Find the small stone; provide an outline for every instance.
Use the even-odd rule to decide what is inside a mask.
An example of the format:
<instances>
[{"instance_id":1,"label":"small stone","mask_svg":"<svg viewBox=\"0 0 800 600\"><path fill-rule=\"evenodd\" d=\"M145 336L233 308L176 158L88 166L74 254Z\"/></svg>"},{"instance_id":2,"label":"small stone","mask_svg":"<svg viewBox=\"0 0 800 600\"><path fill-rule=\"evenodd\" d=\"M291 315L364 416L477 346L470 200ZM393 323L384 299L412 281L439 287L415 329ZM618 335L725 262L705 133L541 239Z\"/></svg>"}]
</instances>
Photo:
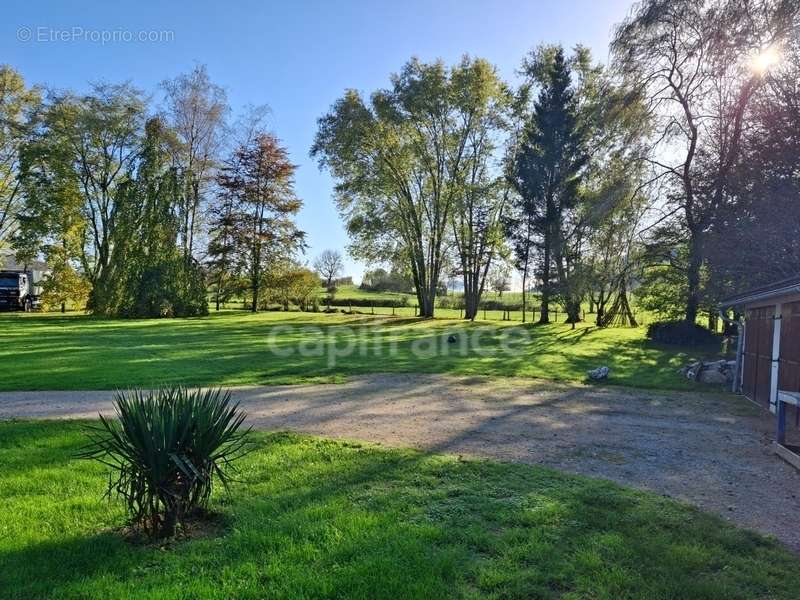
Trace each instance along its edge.
<instances>
[{"instance_id":1,"label":"small stone","mask_svg":"<svg viewBox=\"0 0 800 600\"><path fill-rule=\"evenodd\" d=\"M589 379L596 381L604 380L607 379L610 372L610 368L606 366L602 366L595 369L591 370L587 372Z\"/></svg>"}]
</instances>

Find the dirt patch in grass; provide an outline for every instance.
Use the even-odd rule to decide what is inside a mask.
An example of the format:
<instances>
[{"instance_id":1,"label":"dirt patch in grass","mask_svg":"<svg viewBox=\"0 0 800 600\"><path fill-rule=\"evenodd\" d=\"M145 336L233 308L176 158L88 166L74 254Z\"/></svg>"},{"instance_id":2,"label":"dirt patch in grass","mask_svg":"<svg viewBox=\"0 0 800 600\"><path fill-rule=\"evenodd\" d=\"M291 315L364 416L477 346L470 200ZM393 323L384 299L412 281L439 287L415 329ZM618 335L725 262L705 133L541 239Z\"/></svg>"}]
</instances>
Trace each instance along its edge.
<instances>
[{"instance_id":1,"label":"dirt patch in grass","mask_svg":"<svg viewBox=\"0 0 800 600\"><path fill-rule=\"evenodd\" d=\"M119 535L129 543L138 546L168 549L185 542L220 537L224 535L228 529L228 524L223 513L202 508L197 508L185 518L182 524L177 527L175 535L169 538L154 539L147 536L139 529L128 525L112 530L115 533Z\"/></svg>"}]
</instances>

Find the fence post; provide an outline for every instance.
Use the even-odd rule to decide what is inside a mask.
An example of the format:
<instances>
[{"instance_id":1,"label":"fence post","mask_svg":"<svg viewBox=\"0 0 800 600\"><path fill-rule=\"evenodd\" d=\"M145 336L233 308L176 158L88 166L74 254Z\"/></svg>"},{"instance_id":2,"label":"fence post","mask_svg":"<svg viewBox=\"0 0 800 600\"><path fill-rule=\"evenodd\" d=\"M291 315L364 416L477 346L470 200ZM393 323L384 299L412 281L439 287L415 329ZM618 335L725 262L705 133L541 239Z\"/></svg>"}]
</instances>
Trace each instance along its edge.
<instances>
[{"instance_id":1,"label":"fence post","mask_svg":"<svg viewBox=\"0 0 800 600\"><path fill-rule=\"evenodd\" d=\"M416 318L417 314L417 308L418 308L415 304L414 309L414 315Z\"/></svg>"},{"instance_id":2,"label":"fence post","mask_svg":"<svg viewBox=\"0 0 800 600\"><path fill-rule=\"evenodd\" d=\"M392 304L392 316L395 316L395 306L396 305Z\"/></svg>"},{"instance_id":3,"label":"fence post","mask_svg":"<svg viewBox=\"0 0 800 600\"><path fill-rule=\"evenodd\" d=\"M557 324L558 320L558 309L556 308L554 312L555 312L555 321Z\"/></svg>"},{"instance_id":4,"label":"fence post","mask_svg":"<svg viewBox=\"0 0 800 600\"><path fill-rule=\"evenodd\" d=\"M460 308L459 311L459 319L462 319L463 317L463 308Z\"/></svg>"},{"instance_id":5,"label":"fence post","mask_svg":"<svg viewBox=\"0 0 800 600\"><path fill-rule=\"evenodd\" d=\"M487 311L485 307L484 310L484 320L487 320Z\"/></svg>"},{"instance_id":6,"label":"fence post","mask_svg":"<svg viewBox=\"0 0 800 600\"><path fill-rule=\"evenodd\" d=\"M374 309L374 302L371 302L371 314L373 315L375 314Z\"/></svg>"}]
</instances>

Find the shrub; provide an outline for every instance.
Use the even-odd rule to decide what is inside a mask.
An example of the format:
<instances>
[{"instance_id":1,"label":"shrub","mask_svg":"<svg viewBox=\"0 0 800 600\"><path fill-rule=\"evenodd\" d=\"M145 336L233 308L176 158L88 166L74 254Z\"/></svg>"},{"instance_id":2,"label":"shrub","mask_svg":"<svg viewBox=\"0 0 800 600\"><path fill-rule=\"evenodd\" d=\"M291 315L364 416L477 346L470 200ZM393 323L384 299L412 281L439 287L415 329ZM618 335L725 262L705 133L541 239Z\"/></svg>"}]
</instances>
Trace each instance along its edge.
<instances>
[{"instance_id":1,"label":"shrub","mask_svg":"<svg viewBox=\"0 0 800 600\"><path fill-rule=\"evenodd\" d=\"M455 295L448 296L442 296L437 298L437 303L439 308L448 309L459 309L464 307L464 299L462 295L457 296Z\"/></svg>"},{"instance_id":2,"label":"shrub","mask_svg":"<svg viewBox=\"0 0 800 600\"><path fill-rule=\"evenodd\" d=\"M245 415L231 400L230 393L219 390L192 390L176 387L147 392L136 390L116 393L114 401L118 419L108 419L102 416L100 425L89 429L90 442L79 457L98 461L112 468L107 495L116 494L124 499L133 528L152 538L171 537L195 509L205 507L211 494L215 477L226 487L229 480L227 473L232 462L247 452L246 437L250 430L241 428Z\"/></svg>"},{"instance_id":3,"label":"shrub","mask_svg":"<svg viewBox=\"0 0 800 600\"><path fill-rule=\"evenodd\" d=\"M500 300L481 300L479 307L482 310L486 309L487 310L499 311L503 310L516 311L520 311L522 307L521 303L511 303Z\"/></svg>"},{"instance_id":4,"label":"shrub","mask_svg":"<svg viewBox=\"0 0 800 600\"><path fill-rule=\"evenodd\" d=\"M368 308L374 307L397 308L408 306L409 300L407 295L392 299L385 298L375 299L369 298L335 299L331 301L331 306L347 307Z\"/></svg>"},{"instance_id":5,"label":"shrub","mask_svg":"<svg viewBox=\"0 0 800 600\"><path fill-rule=\"evenodd\" d=\"M709 330L697 324L690 324L683 320L675 320L671 321L663 321L650 324L647 329L647 337L654 341L666 344L689 346L707 346L718 345L721 340L720 336Z\"/></svg>"}]
</instances>

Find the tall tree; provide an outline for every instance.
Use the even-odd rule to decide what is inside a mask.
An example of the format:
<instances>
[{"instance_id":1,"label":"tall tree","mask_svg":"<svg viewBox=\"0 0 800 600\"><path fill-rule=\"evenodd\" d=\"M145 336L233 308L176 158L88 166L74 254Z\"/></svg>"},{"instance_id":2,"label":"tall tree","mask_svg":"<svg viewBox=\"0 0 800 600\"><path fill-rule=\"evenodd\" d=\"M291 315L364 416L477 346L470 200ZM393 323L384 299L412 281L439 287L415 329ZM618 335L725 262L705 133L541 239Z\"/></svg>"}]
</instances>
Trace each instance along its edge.
<instances>
[{"instance_id":1,"label":"tall tree","mask_svg":"<svg viewBox=\"0 0 800 600\"><path fill-rule=\"evenodd\" d=\"M215 299L215 310L220 311L220 305L231 297L237 286L237 251L235 235L236 227L235 196L230 190L222 189L217 196L217 201L210 206L209 239L207 251L209 276Z\"/></svg>"},{"instance_id":2,"label":"tall tree","mask_svg":"<svg viewBox=\"0 0 800 600\"><path fill-rule=\"evenodd\" d=\"M453 241L457 258L456 269L462 274L464 299L464 318L471 321L476 317L490 268L503 241L502 215L509 193L509 186L502 170L502 162L498 154L507 135L511 97L507 90L487 63L476 63L469 75L473 81L465 87L473 97L469 117L473 122L466 139L463 174L459 186L462 192L456 196L452 216Z\"/></svg>"},{"instance_id":3,"label":"tall tree","mask_svg":"<svg viewBox=\"0 0 800 600\"><path fill-rule=\"evenodd\" d=\"M512 252L514 266L521 275L522 291L522 321L527 322L528 292L531 286L531 276L537 256L537 241L536 212L530 201L520 197L512 196L513 200L509 202L503 217L504 234Z\"/></svg>"},{"instance_id":4,"label":"tall tree","mask_svg":"<svg viewBox=\"0 0 800 600\"><path fill-rule=\"evenodd\" d=\"M191 72L163 82L162 87L165 93L167 122L176 133L175 158L181 171L183 186L179 217L181 222L180 242L186 260L192 256L195 249L195 238L200 222L200 214L209 186L213 181L213 171L219 162L219 156L225 137L225 120L229 111L226 94L223 88L211 82L205 65L198 65Z\"/></svg>"},{"instance_id":5,"label":"tall tree","mask_svg":"<svg viewBox=\"0 0 800 600\"><path fill-rule=\"evenodd\" d=\"M301 209L301 202L296 196L293 189L296 166L290 162L287 151L272 134L258 132L238 146L220 171L217 179L219 187L234 202L233 237L241 269L249 281L252 302L251 311L256 312L259 306L259 295L264 285L264 279L271 265L287 258L304 246L304 233L298 230L292 218Z\"/></svg>"},{"instance_id":6,"label":"tall tree","mask_svg":"<svg viewBox=\"0 0 800 600\"><path fill-rule=\"evenodd\" d=\"M185 261L178 246L180 201L182 184L178 171L172 164L170 148L174 135L160 118L152 118L147 121L140 151L128 179L121 185L116 200L115 225L111 235L111 253L108 266L95 282L92 308L95 312L112 316L141 317L192 316L208 314L204 276L195 260Z\"/></svg>"},{"instance_id":7,"label":"tall tree","mask_svg":"<svg viewBox=\"0 0 800 600\"><path fill-rule=\"evenodd\" d=\"M415 59L406 64L399 74L392 77L392 88L375 92L367 104L356 91L349 90L319 122L317 135L311 153L337 179L336 194L337 204L353 241L350 248L353 254L372 262L391 261L402 255L410 267L422 317L433 317L439 280L443 273L455 205L463 195L470 168L469 143L477 128L484 126L481 117L493 95L487 89L499 89L493 68L483 60L466 58L449 70L441 61L427 64Z\"/></svg>"},{"instance_id":8,"label":"tall tree","mask_svg":"<svg viewBox=\"0 0 800 600\"><path fill-rule=\"evenodd\" d=\"M775 63L765 75L765 84L756 92L747 115L748 126L743 134L741 157L735 166L730 187L730 201L725 204L710 228L707 245L708 267L708 293L716 299L743 291L748 287L756 286L795 275L800 261L800 125L800 39L794 35L781 49Z\"/></svg>"},{"instance_id":9,"label":"tall tree","mask_svg":"<svg viewBox=\"0 0 800 600\"><path fill-rule=\"evenodd\" d=\"M0 248L8 244L17 227L16 214L22 207L22 198L19 174L19 165L22 146L30 134L34 123L33 114L40 102L40 96L37 89L27 87L22 77L8 65L0 65Z\"/></svg>"},{"instance_id":10,"label":"tall tree","mask_svg":"<svg viewBox=\"0 0 800 600\"><path fill-rule=\"evenodd\" d=\"M48 144L59 148L59 155L50 157L66 163L77 186L81 202L81 211L86 227L86 234L79 252L79 259L84 273L93 284L101 277L104 270L108 267L112 248L111 240L116 221L117 199L122 184L128 180L141 147L144 120L145 104L140 92L128 85L95 84L89 94L82 96L66 94L53 96L45 113L42 136L49 138Z\"/></svg>"},{"instance_id":11,"label":"tall tree","mask_svg":"<svg viewBox=\"0 0 800 600\"><path fill-rule=\"evenodd\" d=\"M664 201L665 221L677 216L676 226L684 232L687 250L685 273L687 294L684 315L686 321L695 323L702 300L701 274L705 259L707 234L716 216L728 199L732 170L740 154L745 114L754 94L763 84L763 61L752 62L760 53L779 45L794 30L798 9L797 0L645 0L636 6L629 17L617 29L612 47L617 68L647 96L650 111L659 120L659 130L654 137L649 161L657 176L673 184Z\"/></svg>"},{"instance_id":12,"label":"tall tree","mask_svg":"<svg viewBox=\"0 0 800 600\"><path fill-rule=\"evenodd\" d=\"M637 322L629 301L629 291L641 268L642 247L638 235L647 206L643 195L639 190L641 179L634 165L618 160L606 164L606 169L596 187L588 192L590 205L588 246L585 259L589 281L588 291L591 304L596 314L596 324L601 327L613 325L636 326Z\"/></svg>"},{"instance_id":13,"label":"tall tree","mask_svg":"<svg viewBox=\"0 0 800 600\"><path fill-rule=\"evenodd\" d=\"M86 239L87 223L83 210L84 203L79 184L64 137L54 135L46 129L37 128L20 149L18 179L21 202L15 216L17 225L12 241L18 261L25 263L43 255L52 272L45 287L47 304L57 301L64 312L68 302L84 308L92 287L85 274L75 269Z\"/></svg>"},{"instance_id":14,"label":"tall tree","mask_svg":"<svg viewBox=\"0 0 800 600\"><path fill-rule=\"evenodd\" d=\"M574 295L565 289L567 274L574 259L574 211L578 205L581 181L587 162L584 133L580 127L577 102L573 88L571 70L561 47L544 47L525 66L528 77L539 87L538 97L528 118L520 145L515 155L510 180L518 194L519 200L518 209L524 210L541 241L541 263L539 277L541 284L541 306L540 323L549 323L549 303L559 291L555 284L559 283L568 297L566 304L572 319L577 318Z\"/></svg>"}]
</instances>

